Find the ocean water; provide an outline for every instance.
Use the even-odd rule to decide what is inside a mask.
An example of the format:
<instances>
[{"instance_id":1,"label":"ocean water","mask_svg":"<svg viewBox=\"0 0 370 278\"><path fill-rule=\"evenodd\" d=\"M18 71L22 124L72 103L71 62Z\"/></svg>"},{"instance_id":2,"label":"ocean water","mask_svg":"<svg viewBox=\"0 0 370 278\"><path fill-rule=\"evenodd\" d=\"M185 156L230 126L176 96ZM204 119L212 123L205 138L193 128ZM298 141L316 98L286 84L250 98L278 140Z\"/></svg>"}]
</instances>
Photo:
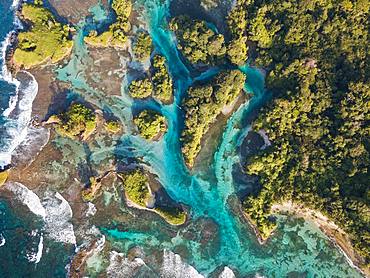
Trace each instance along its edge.
<instances>
[{"instance_id":1,"label":"ocean water","mask_svg":"<svg viewBox=\"0 0 370 278\"><path fill-rule=\"evenodd\" d=\"M101 6L92 7L93 21L82 21L78 24L73 53L68 64L56 70L57 79L70 84L72 93L76 94L100 108L113 114L125 124L126 133L111 145L98 144L86 154L85 145L72 143L62 138L54 139L58 147L68 146L64 153L66 160L78 166L88 156L91 163L96 165L112 155L123 162L133 158L140 158L144 167L156 175L172 199L189 207L190 221L182 227L171 227L159 218L146 217L130 222L103 224L97 227L101 237L101 246L108 242L114 248L107 254L100 254L99 249L89 261L87 271L90 277L96 277L101 273L107 273L107 277L206 277L219 272L216 277L362 277L350 264L345 257L316 226L308 222L283 216L278 217L279 228L274 236L265 245L260 245L255 236L238 212L237 192L233 178L233 167L242 161L237 150L250 127L245 119L271 97L265 89L263 71L246 65L239 69L247 75L246 93L252 94L252 98L235 112L228 121L212 161L207 170L195 169L191 172L185 167L181 154L180 135L183 124L183 114L180 105L188 87L196 80L208 79L220 70L215 68L197 77L184 63L177 49L174 35L168 30L169 2L164 0L144 0L135 2L143 20L147 23L156 51L164 55L175 86L175 104L163 105L153 102L135 102L128 95L124 85L127 76L123 78L121 95L112 97L91 87L84 74L87 64L93 62L82 38L93 28L111 20ZM8 195L0 196L0 277L33 277L63 277L68 271L66 266L73 252L76 241L70 221L73 213L68 204L58 193L49 193L39 196L22 185L14 184L5 189ZM164 114L168 122L168 131L162 140L150 143L135 135L132 117L134 111L150 107ZM0 9L7 21L0 25L2 41L14 27L14 15L10 9ZM2 107L9 108L9 100L15 93L17 88L9 82L0 83L0 91L7 98ZM134 248L140 248L140 256L133 260L128 259L128 253ZM2 119L4 128L11 119L5 115ZM5 128L0 140L6 139L9 129ZM161 257L161 263L154 263L152 257ZM1 5L12 5L7 1L0 0ZM73 149L74 157L66 153ZM16 267L15 273L9 271Z\"/></svg>"}]
</instances>

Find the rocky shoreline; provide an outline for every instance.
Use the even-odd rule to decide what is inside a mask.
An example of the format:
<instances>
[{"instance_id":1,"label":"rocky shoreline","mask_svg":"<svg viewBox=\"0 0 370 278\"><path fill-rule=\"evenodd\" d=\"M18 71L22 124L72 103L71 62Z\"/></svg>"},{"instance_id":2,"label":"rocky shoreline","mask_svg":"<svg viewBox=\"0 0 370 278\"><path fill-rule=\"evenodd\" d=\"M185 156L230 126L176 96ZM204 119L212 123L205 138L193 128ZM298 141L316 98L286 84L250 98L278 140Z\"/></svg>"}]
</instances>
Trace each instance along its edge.
<instances>
[{"instance_id":1,"label":"rocky shoreline","mask_svg":"<svg viewBox=\"0 0 370 278\"><path fill-rule=\"evenodd\" d=\"M366 277L370 277L370 268L365 263L363 258L356 253L348 236L344 231L320 212L307 208L301 205L290 202L287 202L273 205L272 210L273 215L286 214L292 217L302 218L306 221L309 221L315 224L343 254L350 265L359 271ZM256 235L258 242L262 245L266 244L269 239L274 235L275 230L266 238L262 237L258 229L249 216L242 210L242 214L244 218Z\"/></svg>"},{"instance_id":2,"label":"rocky shoreline","mask_svg":"<svg viewBox=\"0 0 370 278\"><path fill-rule=\"evenodd\" d=\"M331 220L318 211L307 208L302 205L291 202L285 202L285 203L273 205L272 210L273 214L279 214L286 213L295 217L301 217L307 220L312 222L319 227L322 232L334 243L345 256L351 266L358 269L363 274L368 278L370 275L370 270L369 266L366 266L364 261L362 257L358 255L354 249L350 240L347 234Z\"/></svg>"}]
</instances>

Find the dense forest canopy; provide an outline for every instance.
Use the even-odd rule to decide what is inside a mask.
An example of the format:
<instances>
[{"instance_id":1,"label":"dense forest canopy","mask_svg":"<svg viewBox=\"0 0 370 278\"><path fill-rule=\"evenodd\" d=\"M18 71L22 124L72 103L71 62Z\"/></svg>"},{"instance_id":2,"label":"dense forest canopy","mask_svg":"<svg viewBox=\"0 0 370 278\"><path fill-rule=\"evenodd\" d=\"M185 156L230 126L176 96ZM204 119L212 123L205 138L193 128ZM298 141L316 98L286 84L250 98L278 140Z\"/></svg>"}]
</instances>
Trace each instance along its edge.
<instances>
[{"instance_id":1,"label":"dense forest canopy","mask_svg":"<svg viewBox=\"0 0 370 278\"><path fill-rule=\"evenodd\" d=\"M246 30L248 39L255 42L258 54L255 63L268 70L267 85L274 95L273 100L263 109L254 125L255 130L264 129L272 142L272 146L253 157L249 158L246 168L247 173L259 176L262 189L250 195L244 202L246 211L261 232L263 237L267 237L275 225L270 220L271 206L275 203L291 200L319 210L340 225L350 236L357 251L369 262L370 257L369 208L370 187L369 162L370 109L369 12L370 2L366 0L351 1L347 0L316 0L312 1L292 0L242 0L237 3L236 9L244 8L245 13L235 13L235 22L247 22Z\"/></svg>"},{"instance_id":2,"label":"dense forest canopy","mask_svg":"<svg viewBox=\"0 0 370 278\"><path fill-rule=\"evenodd\" d=\"M242 72L237 70L228 70L220 73L206 84L196 84L189 88L187 97L183 100L183 108L185 112L185 118L184 129L181 134L182 146L182 151L186 163L189 167L193 166L196 157L201 149L201 144L203 136L206 134L210 127L216 120L217 116L221 114L224 107L234 102L237 98L242 93L246 78Z\"/></svg>"}]
</instances>

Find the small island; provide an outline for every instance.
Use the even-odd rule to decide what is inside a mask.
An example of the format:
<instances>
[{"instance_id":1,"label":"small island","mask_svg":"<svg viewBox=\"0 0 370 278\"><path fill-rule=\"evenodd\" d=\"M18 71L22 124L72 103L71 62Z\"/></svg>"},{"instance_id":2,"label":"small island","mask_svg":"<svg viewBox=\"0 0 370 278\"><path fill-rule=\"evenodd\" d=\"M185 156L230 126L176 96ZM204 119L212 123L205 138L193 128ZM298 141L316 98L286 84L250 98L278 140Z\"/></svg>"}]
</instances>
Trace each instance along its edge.
<instances>
[{"instance_id":1,"label":"small island","mask_svg":"<svg viewBox=\"0 0 370 278\"><path fill-rule=\"evenodd\" d=\"M166 66L166 59L162 56L158 54L154 56L152 64L153 68L152 80L154 89L153 93L153 97L158 100L165 104L170 104L173 99L173 83Z\"/></svg>"},{"instance_id":2,"label":"small island","mask_svg":"<svg viewBox=\"0 0 370 278\"><path fill-rule=\"evenodd\" d=\"M89 35L84 38L85 43L92 46L97 47L116 47L121 48L125 47L128 38L127 33L131 30L131 25L129 19L132 9L132 4L131 0L113 0L112 4L112 8L116 15L116 22L110 25L107 31L100 34L96 31L91 31Z\"/></svg>"},{"instance_id":3,"label":"small island","mask_svg":"<svg viewBox=\"0 0 370 278\"><path fill-rule=\"evenodd\" d=\"M138 61L143 62L149 59L153 48L151 36L146 32L142 31L136 35L136 40L133 45L133 52L135 57Z\"/></svg>"},{"instance_id":4,"label":"small island","mask_svg":"<svg viewBox=\"0 0 370 278\"><path fill-rule=\"evenodd\" d=\"M195 159L200 151L202 138L206 134L210 127L216 120L217 116L221 114L224 107L234 102L243 90L246 79L245 75L238 70L229 70L220 73L211 80L205 84L199 84L188 89L188 94L183 103L183 108L185 112L185 118L184 129L181 134L182 146L182 152L186 163L189 168L193 167Z\"/></svg>"},{"instance_id":5,"label":"small island","mask_svg":"<svg viewBox=\"0 0 370 278\"><path fill-rule=\"evenodd\" d=\"M198 20L194 20L189 17L184 15L173 18L170 23L170 27L175 33L179 43L178 47L182 52L182 53L192 64L201 63L209 64L211 63L215 63L217 59L223 58L225 56L227 49L225 45L224 35L215 33L212 29L208 27L205 21Z\"/></svg>"},{"instance_id":6,"label":"small island","mask_svg":"<svg viewBox=\"0 0 370 278\"><path fill-rule=\"evenodd\" d=\"M158 204L156 199L156 195L151 188L149 177L143 170L137 169L123 173L119 173L119 176L122 180L125 193L126 197L131 204L131 205L136 207L140 209L144 209L149 210L155 212L165 219L169 224L174 225L181 225L185 223L186 219L186 214L184 210L179 206L171 205L172 206Z\"/></svg>"},{"instance_id":7,"label":"small island","mask_svg":"<svg viewBox=\"0 0 370 278\"><path fill-rule=\"evenodd\" d=\"M21 19L27 23L30 27L24 32L20 32L18 35L18 43L13 56L13 60L17 68L22 68L29 69L49 61L52 63L56 63L68 56L71 52L73 46L73 42L70 37L71 28L56 21L56 20L52 13L41 5L37 4L23 4L21 12Z\"/></svg>"},{"instance_id":8,"label":"small island","mask_svg":"<svg viewBox=\"0 0 370 278\"><path fill-rule=\"evenodd\" d=\"M145 78L132 81L129 87L129 93L133 98L142 99L152 97L157 100L165 104L170 104L173 99L173 84L172 79L169 74L166 65L166 60L163 56L156 54L153 58L152 62L151 75Z\"/></svg>"},{"instance_id":9,"label":"small island","mask_svg":"<svg viewBox=\"0 0 370 278\"><path fill-rule=\"evenodd\" d=\"M51 116L45 124L52 124L59 135L71 138L72 139L86 140L95 131L97 123L97 119L95 114L93 110L83 105L78 103L73 103L66 112L56 115Z\"/></svg>"},{"instance_id":10,"label":"small island","mask_svg":"<svg viewBox=\"0 0 370 278\"><path fill-rule=\"evenodd\" d=\"M154 111L150 110L145 110L141 112L134 118L134 122L138 129L140 136L141 136L145 139L150 140L155 140L159 139L162 135L162 134L166 132L167 128L166 121L165 117L158 113Z\"/></svg>"},{"instance_id":11,"label":"small island","mask_svg":"<svg viewBox=\"0 0 370 278\"><path fill-rule=\"evenodd\" d=\"M110 133L115 134L119 133L122 129L122 128L119 122L115 120L107 120L104 124L104 129Z\"/></svg>"}]
</instances>

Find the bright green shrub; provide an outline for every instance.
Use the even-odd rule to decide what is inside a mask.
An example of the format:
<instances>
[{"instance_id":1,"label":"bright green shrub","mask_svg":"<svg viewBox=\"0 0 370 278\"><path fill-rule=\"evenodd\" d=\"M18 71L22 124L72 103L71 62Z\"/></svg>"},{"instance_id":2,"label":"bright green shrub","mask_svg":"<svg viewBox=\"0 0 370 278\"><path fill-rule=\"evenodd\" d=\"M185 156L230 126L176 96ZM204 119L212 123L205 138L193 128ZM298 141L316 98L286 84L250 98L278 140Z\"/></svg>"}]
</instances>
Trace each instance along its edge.
<instances>
[{"instance_id":1,"label":"bright green shrub","mask_svg":"<svg viewBox=\"0 0 370 278\"><path fill-rule=\"evenodd\" d=\"M139 130L139 134L144 138L148 140L151 140L156 138L157 136L166 131L166 121L165 117L158 113L154 111L150 110L144 110L138 115L134 118L134 122Z\"/></svg>"}]
</instances>

